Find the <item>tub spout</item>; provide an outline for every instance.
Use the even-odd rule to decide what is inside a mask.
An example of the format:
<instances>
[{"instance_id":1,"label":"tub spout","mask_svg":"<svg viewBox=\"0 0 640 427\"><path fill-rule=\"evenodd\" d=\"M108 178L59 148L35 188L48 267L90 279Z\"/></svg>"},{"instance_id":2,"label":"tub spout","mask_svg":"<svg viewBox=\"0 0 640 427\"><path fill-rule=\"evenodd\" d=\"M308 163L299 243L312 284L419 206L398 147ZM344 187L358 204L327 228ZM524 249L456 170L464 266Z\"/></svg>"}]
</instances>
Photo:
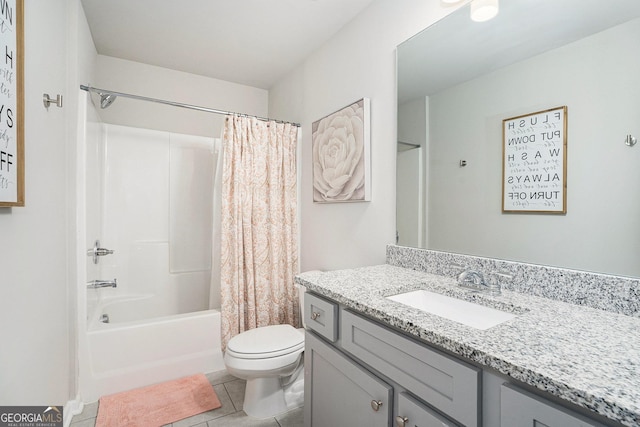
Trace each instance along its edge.
<instances>
[{"instance_id":1,"label":"tub spout","mask_svg":"<svg viewBox=\"0 0 640 427\"><path fill-rule=\"evenodd\" d=\"M117 279L112 279L114 280L94 280L87 282L87 287L90 289L94 289L106 287L113 287L113 288L117 287Z\"/></svg>"}]
</instances>

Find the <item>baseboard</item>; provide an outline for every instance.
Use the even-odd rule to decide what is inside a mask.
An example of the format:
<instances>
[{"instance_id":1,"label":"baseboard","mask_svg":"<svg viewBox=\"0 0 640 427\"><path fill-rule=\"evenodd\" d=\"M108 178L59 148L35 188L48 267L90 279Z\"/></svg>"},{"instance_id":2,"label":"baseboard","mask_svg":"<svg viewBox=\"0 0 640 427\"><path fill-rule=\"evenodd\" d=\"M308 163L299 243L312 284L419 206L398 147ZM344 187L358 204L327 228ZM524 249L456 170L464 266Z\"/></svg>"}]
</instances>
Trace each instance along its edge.
<instances>
[{"instance_id":1,"label":"baseboard","mask_svg":"<svg viewBox=\"0 0 640 427\"><path fill-rule=\"evenodd\" d=\"M80 396L77 396L75 400L66 401L68 402L64 405L63 414L63 423L64 427L69 427L71 423L73 416L81 413L84 407L84 403L80 400Z\"/></svg>"}]
</instances>

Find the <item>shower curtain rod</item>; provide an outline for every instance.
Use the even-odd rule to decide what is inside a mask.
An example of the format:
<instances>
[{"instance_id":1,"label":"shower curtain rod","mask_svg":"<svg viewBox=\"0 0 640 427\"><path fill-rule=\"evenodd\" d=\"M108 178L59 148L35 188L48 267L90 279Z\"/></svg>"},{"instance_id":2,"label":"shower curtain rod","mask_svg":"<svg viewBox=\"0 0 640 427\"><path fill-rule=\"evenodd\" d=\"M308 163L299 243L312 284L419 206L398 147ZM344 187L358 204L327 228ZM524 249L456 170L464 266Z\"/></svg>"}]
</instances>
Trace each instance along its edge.
<instances>
[{"instance_id":1,"label":"shower curtain rod","mask_svg":"<svg viewBox=\"0 0 640 427\"><path fill-rule=\"evenodd\" d=\"M295 123L247 114L241 113L237 113L205 107L182 103L153 98L137 95L107 90L84 85L80 85L80 89L90 92L96 93L102 96L105 95L112 95L118 97L122 97L168 105L178 107L196 110L206 112L225 115L236 115L250 117L254 117L259 120L266 121L270 121L272 120L278 123L287 123L300 128L300 123Z\"/></svg>"}]
</instances>

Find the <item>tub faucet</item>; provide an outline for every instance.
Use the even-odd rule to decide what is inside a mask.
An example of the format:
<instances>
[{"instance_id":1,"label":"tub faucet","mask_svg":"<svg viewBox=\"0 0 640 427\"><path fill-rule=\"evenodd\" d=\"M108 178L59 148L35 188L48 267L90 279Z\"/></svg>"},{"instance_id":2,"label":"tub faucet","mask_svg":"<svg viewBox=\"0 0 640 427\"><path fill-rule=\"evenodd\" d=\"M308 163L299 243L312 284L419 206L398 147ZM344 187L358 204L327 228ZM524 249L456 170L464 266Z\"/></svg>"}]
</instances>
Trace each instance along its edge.
<instances>
[{"instance_id":1,"label":"tub faucet","mask_svg":"<svg viewBox=\"0 0 640 427\"><path fill-rule=\"evenodd\" d=\"M94 289L106 287L113 287L113 288L117 287L117 279L112 279L114 280L94 280L87 282L87 287L90 289Z\"/></svg>"}]
</instances>

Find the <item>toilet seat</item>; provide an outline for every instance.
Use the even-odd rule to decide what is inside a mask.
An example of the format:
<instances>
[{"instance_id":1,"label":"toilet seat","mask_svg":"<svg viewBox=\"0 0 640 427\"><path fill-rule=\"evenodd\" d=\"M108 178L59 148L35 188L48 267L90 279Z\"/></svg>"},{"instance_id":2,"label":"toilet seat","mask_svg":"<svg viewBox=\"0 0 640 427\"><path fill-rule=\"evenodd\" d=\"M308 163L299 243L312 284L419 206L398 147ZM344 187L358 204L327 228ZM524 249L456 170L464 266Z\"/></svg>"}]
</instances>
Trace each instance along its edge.
<instances>
[{"instance_id":1,"label":"toilet seat","mask_svg":"<svg viewBox=\"0 0 640 427\"><path fill-rule=\"evenodd\" d=\"M277 357L301 351L304 347L304 335L297 329L290 325L273 325L252 329L244 332L232 338L227 345L227 351L228 355L241 359L261 359Z\"/></svg>"}]
</instances>

